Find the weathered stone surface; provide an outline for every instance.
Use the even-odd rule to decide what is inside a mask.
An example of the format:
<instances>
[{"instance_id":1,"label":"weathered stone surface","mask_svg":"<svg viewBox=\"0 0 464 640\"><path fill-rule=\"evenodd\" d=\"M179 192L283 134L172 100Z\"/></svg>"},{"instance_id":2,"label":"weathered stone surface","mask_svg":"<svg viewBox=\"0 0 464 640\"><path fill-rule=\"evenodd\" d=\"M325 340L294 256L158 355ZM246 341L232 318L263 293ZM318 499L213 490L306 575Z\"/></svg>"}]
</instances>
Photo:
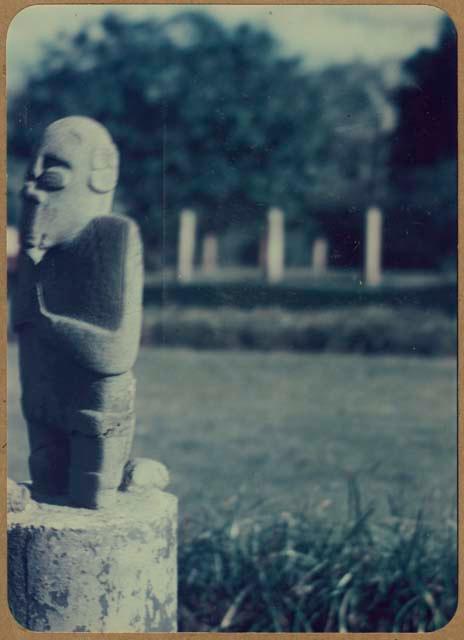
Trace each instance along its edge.
<instances>
[{"instance_id":1,"label":"weathered stone surface","mask_svg":"<svg viewBox=\"0 0 464 640\"><path fill-rule=\"evenodd\" d=\"M139 494L119 493L113 507L97 511L69 507L57 498L54 504L33 502L26 511L9 514L8 531L8 582L10 607L15 618L22 626L35 631L147 632L152 631L176 631L177 582L176 545L177 502L174 496L155 489L147 489Z\"/></svg>"},{"instance_id":2,"label":"weathered stone surface","mask_svg":"<svg viewBox=\"0 0 464 640\"><path fill-rule=\"evenodd\" d=\"M133 440L135 383L131 370L137 355L141 327L143 274L141 243L137 226L127 218L111 214L113 194L118 179L118 153L107 131L95 121L80 117L70 117L57 121L48 127L27 175L24 188L17 295L14 306L14 326L18 333L23 412L27 421L31 451L29 460L34 495L67 495L76 506L99 508L114 502Z\"/></svg>"}]
</instances>

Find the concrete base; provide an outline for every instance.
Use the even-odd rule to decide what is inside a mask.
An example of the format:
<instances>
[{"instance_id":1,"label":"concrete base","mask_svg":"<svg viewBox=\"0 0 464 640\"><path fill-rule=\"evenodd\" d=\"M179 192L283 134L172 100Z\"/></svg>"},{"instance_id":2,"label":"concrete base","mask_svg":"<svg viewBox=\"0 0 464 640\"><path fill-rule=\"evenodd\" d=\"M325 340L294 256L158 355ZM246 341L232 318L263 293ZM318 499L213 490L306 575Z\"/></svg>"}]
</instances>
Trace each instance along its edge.
<instances>
[{"instance_id":1,"label":"concrete base","mask_svg":"<svg viewBox=\"0 0 464 640\"><path fill-rule=\"evenodd\" d=\"M177 500L173 495L151 488L140 492L119 492L116 505L96 511L34 501L22 512L8 514L8 584L10 609L19 624L34 631L146 632L177 631Z\"/></svg>"}]
</instances>

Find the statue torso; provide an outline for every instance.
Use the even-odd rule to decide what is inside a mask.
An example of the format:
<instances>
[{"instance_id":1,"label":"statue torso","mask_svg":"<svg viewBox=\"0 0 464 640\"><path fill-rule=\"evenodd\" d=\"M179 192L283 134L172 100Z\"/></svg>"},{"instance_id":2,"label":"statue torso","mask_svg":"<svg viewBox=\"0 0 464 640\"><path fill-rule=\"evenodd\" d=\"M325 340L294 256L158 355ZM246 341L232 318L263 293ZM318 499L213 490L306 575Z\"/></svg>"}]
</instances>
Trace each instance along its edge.
<instances>
[{"instance_id":1,"label":"statue torso","mask_svg":"<svg viewBox=\"0 0 464 640\"><path fill-rule=\"evenodd\" d=\"M123 300L124 274L127 250L127 230L128 220L115 216L104 216L93 220L71 244L49 250L34 270L26 275L19 273L14 319L18 334L21 378L23 393L23 408L27 418L56 422L61 419L65 421L69 412L84 408L89 410L118 409L116 387L122 383L132 385L132 373L106 377L82 368L65 351L58 349L39 323L37 306L34 300L35 292L35 282L42 288L45 305L48 311L54 314L82 321L96 327L111 330L116 329L125 310Z\"/></svg>"}]
</instances>

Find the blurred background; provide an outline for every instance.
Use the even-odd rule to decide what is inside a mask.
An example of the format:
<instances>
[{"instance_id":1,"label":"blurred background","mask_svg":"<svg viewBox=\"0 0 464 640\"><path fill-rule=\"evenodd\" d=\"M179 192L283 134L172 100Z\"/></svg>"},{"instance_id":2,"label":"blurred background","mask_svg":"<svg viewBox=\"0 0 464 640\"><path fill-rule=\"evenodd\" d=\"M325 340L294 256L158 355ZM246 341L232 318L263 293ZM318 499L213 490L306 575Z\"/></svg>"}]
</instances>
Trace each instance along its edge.
<instances>
[{"instance_id":1,"label":"blurred background","mask_svg":"<svg viewBox=\"0 0 464 640\"><path fill-rule=\"evenodd\" d=\"M172 471L172 490L181 498L181 533L189 540L180 546L181 629L194 631L431 630L443 625L455 611L456 431L457 76L455 27L443 12L428 6L67 6L30 6L15 17L8 34L8 253L9 291L14 290L20 189L30 155L45 126L57 118L77 114L92 116L107 126L121 152L121 175L114 208L139 222L144 242L146 274L142 347L138 363L138 428L133 452L162 460ZM28 477L25 426L20 413L16 346L12 334L9 352L9 475L18 481ZM312 540L312 560L300 545L305 523L321 522L321 536ZM351 542L328 549L318 544L327 537L335 522ZM269 568L264 581L249 595L255 563ZM316 576L320 601L309 596ZM275 596L297 589L288 602ZM330 557L330 570L315 570Z\"/></svg>"},{"instance_id":2,"label":"blurred background","mask_svg":"<svg viewBox=\"0 0 464 640\"><path fill-rule=\"evenodd\" d=\"M118 196L119 209L134 217L143 229L148 267L175 266L179 217L183 208L193 209L199 217L194 261L201 263L202 241L207 234L217 234L219 265L257 267L269 207L280 207L285 214L287 266L310 267L312 242L318 235L327 238L329 267L361 267L363 258L364 215L369 206L378 205L384 211L383 267L388 270L454 270L456 246L456 33L445 14L430 7L244 7L146 8L56 7L34 7L21 12L12 23L8 39L9 126L8 133L9 185L8 223L17 222L17 192L31 148L44 126L57 117L78 113L98 118L108 127L121 150L122 172Z\"/></svg>"}]
</instances>

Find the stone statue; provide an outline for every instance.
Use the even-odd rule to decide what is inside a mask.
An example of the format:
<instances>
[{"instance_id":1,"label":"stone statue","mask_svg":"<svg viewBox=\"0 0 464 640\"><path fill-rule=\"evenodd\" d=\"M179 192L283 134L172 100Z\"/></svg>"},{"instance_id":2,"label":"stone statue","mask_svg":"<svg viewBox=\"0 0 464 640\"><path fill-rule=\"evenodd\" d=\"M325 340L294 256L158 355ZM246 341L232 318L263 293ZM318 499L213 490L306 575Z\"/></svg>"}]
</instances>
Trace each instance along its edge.
<instances>
[{"instance_id":1,"label":"stone statue","mask_svg":"<svg viewBox=\"0 0 464 640\"><path fill-rule=\"evenodd\" d=\"M14 328L18 332L23 412L27 422L30 446L29 462L33 496L65 494L72 505L97 509L111 504L122 481L123 470L128 460L134 432L134 406L135 384L132 369L137 354L141 327L143 275L141 242L136 224L127 218L112 214L112 200L118 177L118 152L107 130L96 121L83 117L67 117L53 123L46 130L28 171L22 192L23 206L20 229L21 250L18 267L18 282L14 313Z\"/></svg>"}]
</instances>

